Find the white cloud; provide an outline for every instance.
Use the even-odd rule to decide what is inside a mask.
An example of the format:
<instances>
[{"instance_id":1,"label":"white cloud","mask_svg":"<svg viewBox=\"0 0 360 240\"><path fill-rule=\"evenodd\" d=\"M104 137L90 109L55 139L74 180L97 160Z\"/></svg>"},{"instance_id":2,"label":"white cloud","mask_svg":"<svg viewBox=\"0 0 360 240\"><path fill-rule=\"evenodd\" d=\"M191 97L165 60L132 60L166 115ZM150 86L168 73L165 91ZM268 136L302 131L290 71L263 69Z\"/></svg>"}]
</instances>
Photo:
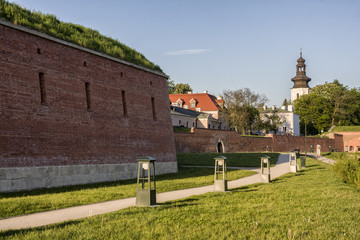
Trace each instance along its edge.
<instances>
[{"instance_id":1,"label":"white cloud","mask_svg":"<svg viewBox=\"0 0 360 240\"><path fill-rule=\"evenodd\" d=\"M181 55L188 55L201 54L205 54L211 50L208 49L187 49L183 50L173 51L165 53L165 55L176 55L174 56Z\"/></svg>"}]
</instances>

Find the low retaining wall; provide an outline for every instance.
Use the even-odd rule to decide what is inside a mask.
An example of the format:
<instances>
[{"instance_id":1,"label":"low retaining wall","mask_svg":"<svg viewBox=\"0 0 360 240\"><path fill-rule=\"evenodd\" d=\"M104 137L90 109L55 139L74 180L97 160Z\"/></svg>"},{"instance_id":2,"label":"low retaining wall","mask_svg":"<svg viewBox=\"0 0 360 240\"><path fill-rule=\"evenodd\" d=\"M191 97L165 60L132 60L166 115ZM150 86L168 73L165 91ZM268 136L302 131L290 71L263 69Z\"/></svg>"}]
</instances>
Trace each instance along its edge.
<instances>
[{"instance_id":1,"label":"low retaining wall","mask_svg":"<svg viewBox=\"0 0 360 240\"><path fill-rule=\"evenodd\" d=\"M287 136L270 134L264 137L253 137L243 136L233 131L214 130L202 129L195 129L194 133L175 133L175 139L176 151L179 153L202 152L220 152L221 148L223 152L263 152L267 151L284 152L291 151L295 149L300 149L303 153L305 150L305 137L301 136ZM321 147L321 151L325 152L335 148L339 151L343 151L343 140L342 135L333 134L328 138L322 138L308 137L306 138L307 144L307 151L309 152L315 149L318 143Z\"/></svg>"},{"instance_id":2,"label":"low retaining wall","mask_svg":"<svg viewBox=\"0 0 360 240\"><path fill-rule=\"evenodd\" d=\"M137 177L137 163L127 163L123 164L112 164L90 165L78 165L56 166L27 167L5 168L0 168L0 192L11 192L27 190L39 188L44 188L57 187L71 185L85 184L120 180L133 179ZM156 162L156 175L161 174L177 172L177 162Z\"/></svg>"}]
</instances>

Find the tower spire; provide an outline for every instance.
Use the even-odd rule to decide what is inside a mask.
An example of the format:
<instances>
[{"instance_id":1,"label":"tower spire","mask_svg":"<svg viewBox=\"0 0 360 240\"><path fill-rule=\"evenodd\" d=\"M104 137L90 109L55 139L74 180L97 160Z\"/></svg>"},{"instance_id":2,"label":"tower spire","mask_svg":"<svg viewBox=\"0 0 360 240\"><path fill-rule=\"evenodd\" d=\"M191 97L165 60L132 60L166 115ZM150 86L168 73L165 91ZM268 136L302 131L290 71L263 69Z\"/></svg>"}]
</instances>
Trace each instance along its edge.
<instances>
[{"instance_id":1,"label":"tower spire","mask_svg":"<svg viewBox=\"0 0 360 240\"><path fill-rule=\"evenodd\" d=\"M305 60L302 56L302 48L300 48L300 57L297 61L296 70L296 76L290 80L294 82L294 86L291 90L291 100L292 102L304 94L308 94L310 88L308 84L309 81L311 81L311 78L307 77L306 72L306 67Z\"/></svg>"}]
</instances>

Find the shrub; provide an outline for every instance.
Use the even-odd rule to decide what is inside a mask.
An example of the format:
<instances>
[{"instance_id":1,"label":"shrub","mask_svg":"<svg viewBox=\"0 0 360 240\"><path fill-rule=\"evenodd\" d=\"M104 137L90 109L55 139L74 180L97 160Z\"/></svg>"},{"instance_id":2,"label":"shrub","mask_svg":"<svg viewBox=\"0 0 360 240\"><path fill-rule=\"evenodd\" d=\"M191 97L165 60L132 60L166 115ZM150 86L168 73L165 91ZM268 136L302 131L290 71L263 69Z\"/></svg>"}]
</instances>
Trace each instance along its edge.
<instances>
[{"instance_id":1,"label":"shrub","mask_svg":"<svg viewBox=\"0 0 360 240\"><path fill-rule=\"evenodd\" d=\"M333 166L333 170L341 177L343 181L352 185L360 189L360 166L359 161L357 157L357 153L354 154L356 155L352 158L345 158L341 160L338 160Z\"/></svg>"}]
</instances>

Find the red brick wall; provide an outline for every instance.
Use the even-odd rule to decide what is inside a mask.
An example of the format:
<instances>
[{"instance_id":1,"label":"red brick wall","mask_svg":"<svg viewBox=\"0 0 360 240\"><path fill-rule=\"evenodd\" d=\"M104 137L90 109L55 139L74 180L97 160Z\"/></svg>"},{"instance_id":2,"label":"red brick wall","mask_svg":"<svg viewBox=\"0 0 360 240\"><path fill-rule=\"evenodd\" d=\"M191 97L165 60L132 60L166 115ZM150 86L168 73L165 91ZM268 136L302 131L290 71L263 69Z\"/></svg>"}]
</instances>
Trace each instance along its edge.
<instances>
[{"instance_id":1,"label":"red brick wall","mask_svg":"<svg viewBox=\"0 0 360 240\"><path fill-rule=\"evenodd\" d=\"M358 151L358 147L360 147L360 132L341 132L337 133L343 135L343 139L344 151L346 145L348 147L348 151L350 151L351 146L352 146L354 150L352 151Z\"/></svg>"},{"instance_id":2,"label":"red brick wall","mask_svg":"<svg viewBox=\"0 0 360 240\"><path fill-rule=\"evenodd\" d=\"M244 137L233 131L210 130L204 129L195 129L195 133L175 133L175 143L177 152L217 152L217 145L219 141L223 143L225 152L260 152L268 150L279 152L287 152L296 149L305 150L305 137L274 135L269 135L266 137ZM321 151L329 151L329 147L338 149L342 152L342 136L335 134L334 138L319 138L307 137L307 151L310 152L312 144L314 151L317 144L321 145Z\"/></svg>"},{"instance_id":3,"label":"red brick wall","mask_svg":"<svg viewBox=\"0 0 360 240\"><path fill-rule=\"evenodd\" d=\"M170 116L166 76L146 71L68 46L0 24L0 167L15 167L115 163L136 162L136 157L146 155L154 156L158 161L176 161L175 148ZM39 72L44 74L48 106L41 105L40 95ZM87 109L85 82L89 82L92 108L91 113ZM123 115L122 91L126 91L128 117ZM153 121L151 97L155 98L156 117ZM41 54L36 53L39 47Z\"/></svg>"}]
</instances>

